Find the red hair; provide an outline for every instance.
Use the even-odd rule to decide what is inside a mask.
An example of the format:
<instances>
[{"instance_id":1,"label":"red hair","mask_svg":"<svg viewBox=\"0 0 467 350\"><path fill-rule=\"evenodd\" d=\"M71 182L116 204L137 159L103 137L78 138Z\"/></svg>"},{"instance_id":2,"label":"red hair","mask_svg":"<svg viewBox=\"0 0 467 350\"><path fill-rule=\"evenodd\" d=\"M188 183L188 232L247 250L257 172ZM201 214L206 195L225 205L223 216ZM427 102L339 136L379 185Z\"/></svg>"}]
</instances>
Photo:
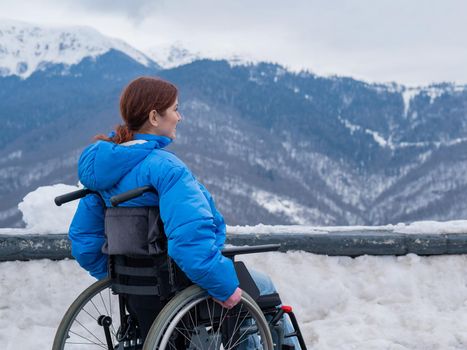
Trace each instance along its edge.
<instances>
[{"instance_id":1,"label":"red hair","mask_svg":"<svg viewBox=\"0 0 467 350\"><path fill-rule=\"evenodd\" d=\"M110 141L118 144L133 140L133 135L143 127L148 118L150 111L155 110L159 115L163 116L168 108L175 103L178 93L177 88L171 83L159 78L147 77L139 77L128 84L123 91L120 100L120 111L124 124L116 127L115 136L109 137L101 134L94 137L98 140Z\"/></svg>"}]
</instances>

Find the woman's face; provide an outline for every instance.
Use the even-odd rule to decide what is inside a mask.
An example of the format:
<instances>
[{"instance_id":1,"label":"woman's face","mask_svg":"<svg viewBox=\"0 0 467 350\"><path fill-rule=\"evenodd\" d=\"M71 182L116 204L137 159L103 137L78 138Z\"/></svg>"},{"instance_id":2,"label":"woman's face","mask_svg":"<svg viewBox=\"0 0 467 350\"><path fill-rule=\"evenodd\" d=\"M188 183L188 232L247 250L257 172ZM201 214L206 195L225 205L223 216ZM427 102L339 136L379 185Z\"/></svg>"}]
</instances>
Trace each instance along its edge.
<instances>
[{"instance_id":1,"label":"woman's face","mask_svg":"<svg viewBox=\"0 0 467 350\"><path fill-rule=\"evenodd\" d=\"M157 128L158 134L162 136L166 136L172 139L172 140L176 138L176 128L177 124L182 120L181 116L178 111L178 97L173 104L166 111L164 115L157 117L158 124Z\"/></svg>"}]
</instances>

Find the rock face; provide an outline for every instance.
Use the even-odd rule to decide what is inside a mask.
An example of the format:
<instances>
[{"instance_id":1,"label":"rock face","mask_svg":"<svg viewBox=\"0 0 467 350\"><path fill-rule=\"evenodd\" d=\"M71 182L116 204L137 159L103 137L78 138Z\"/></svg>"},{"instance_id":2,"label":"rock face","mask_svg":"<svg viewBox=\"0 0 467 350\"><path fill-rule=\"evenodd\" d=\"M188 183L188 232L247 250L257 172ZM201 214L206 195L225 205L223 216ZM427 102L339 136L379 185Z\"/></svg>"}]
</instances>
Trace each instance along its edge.
<instances>
[{"instance_id":1,"label":"rock face","mask_svg":"<svg viewBox=\"0 0 467 350\"><path fill-rule=\"evenodd\" d=\"M349 78L324 78L305 72L296 75L274 64L232 65L225 61L199 60L170 69L161 70L155 62L114 45L98 54L85 55L78 61L43 61L32 70L33 64L26 60L20 69L0 77L0 118L2 125L0 136L0 226L19 226L22 222L16 206L25 194L42 185L60 182L76 183L76 162L81 151L97 133L108 133L119 121L118 98L124 85L138 75L157 75L172 81L179 87L181 111L185 118L178 128L178 139L170 148L180 156L211 191L229 224L305 224L328 225L383 224L426 219L444 220L465 218L467 204L467 90L465 86L442 84L414 89L394 84L387 85L369 84ZM2 58L5 52L12 53L1 40L0 66L6 73ZM5 35L4 24L0 32Z\"/></svg>"}]
</instances>

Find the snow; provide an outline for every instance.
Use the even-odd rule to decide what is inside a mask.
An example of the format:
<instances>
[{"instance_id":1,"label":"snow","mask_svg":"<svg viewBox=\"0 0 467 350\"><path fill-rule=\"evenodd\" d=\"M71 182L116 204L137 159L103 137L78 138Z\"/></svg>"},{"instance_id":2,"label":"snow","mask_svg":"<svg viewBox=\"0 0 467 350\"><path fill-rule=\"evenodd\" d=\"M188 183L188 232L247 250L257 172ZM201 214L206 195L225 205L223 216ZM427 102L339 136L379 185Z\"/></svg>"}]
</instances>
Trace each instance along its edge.
<instances>
[{"instance_id":1,"label":"snow","mask_svg":"<svg viewBox=\"0 0 467 350\"><path fill-rule=\"evenodd\" d=\"M248 67L254 65L259 64L261 61L248 54L243 53L243 54L226 55L222 56L217 56L217 59L223 59L227 60L227 61L231 67L241 66Z\"/></svg>"},{"instance_id":2,"label":"snow","mask_svg":"<svg viewBox=\"0 0 467 350\"><path fill-rule=\"evenodd\" d=\"M346 128L350 130L351 135L352 135L357 131L361 130L362 129L361 127L357 125L352 123L346 119L345 119L340 116L338 116L338 120L342 123L343 123Z\"/></svg>"},{"instance_id":3,"label":"snow","mask_svg":"<svg viewBox=\"0 0 467 350\"><path fill-rule=\"evenodd\" d=\"M0 158L0 164L6 163L6 162L17 159L21 159L22 155L22 150L18 150L10 153L6 156L4 158Z\"/></svg>"},{"instance_id":4,"label":"snow","mask_svg":"<svg viewBox=\"0 0 467 350\"><path fill-rule=\"evenodd\" d=\"M395 148L391 140L386 140L377 132L369 129L365 129L365 133L366 133L372 136L375 142L381 146L383 148L388 147L393 150Z\"/></svg>"},{"instance_id":5,"label":"snow","mask_svg":"<svg viewBox=\"0 0 467 350\"><path fill-rule=\"evenodd\" d=\"M83 58L88 57L96 58L112 49L123 52L138 62L146 66L153 62L144 54L119 39L107 37L90 27L79 26L67 27L56 27L40 26L18 21L1 19L0 24L0 76L16 75L22 78L26 78L36 71L44 68L48 63L70 65L78 64Z\"/></svg>"},{"instance_id":6,"label":"snow","mask_svg":"<svg viewBox=\"0 0 467 350\"><path fill-rule=\"evenodd\" d=\"M210 112L211 110L211 106L208 104L200 100L196 99L192 99L184 103L184 107L188 109L204 112ZM211 126L213 125L211 124L207 124Z\"/></svg>"},{"instance_id":7,"label":"snow","mask_svg":"<svg viewBox=\"0 0 467 350\"><path fill-rule=\"evenodd\" d=\"M381 135L375 131L352 123L348 120L338 115L338 119L350 132L352 136L357 131L363 132L371 136L375 142L377 144L382 148L388 148L393 151L397 149L407 148L412 147L428 147L433 146L438 148L443 147L447 147L462 143L467 141L467 138L457 138L449 140L438 141L416 142L407 142L393 143L391 136L387 140Z\"/></svg>"},{"instance_id":8,"label":"snow","mask_svg":"<svg viewBox=\"0 0 467 350\"><path fill-rule=\"evenodd\" d=\"M60 261L41 260L26 262L6 262L0 263L0 279L1 283L0 294L0 341L4 350L22 350L51 349L54 333L66 309L82 290L83 290L95 280L86 274L75 261L66 260Z\"/></svg>"},{"instance_id":9,"label":"snow","mask_svg":"<svg viewBox=\"0 0 467 350\"><path fill-rule=\"evenodd\" d=\"M177 42L170 45L161 45L150 48L146 52L148 55L150 57L162 67L166 69L173 68L181 65L188 64L201 58L200 53L191 53L188 49L184 48L182 43Z\"/></svg>"},{"instance_id":10,"label":"snow","mask_svg":"<svg viewBox=\"0 0 467 350\"><path fill-rule=\"evenodd\" d=\"M434 103L439 97L446 93L452 94L457 93L463 93L466 89L467 85L445 84L440 84L436 85L432 85L424 87L407 87L401 86L400 89L402 93L402 97L404 102L404 116L407 116L410 106L411 100L420 94L427 95L430 99L430 104Z\"/></svg>"},{"instance_id":11,"label":"snow","mask_svg":"<svg viewBox=\"0 0 467 350\"><path fill-rule=\"evenodd\" d=\"M55 205L54 198L59 195L78 190L79 186L73 186L60 184L49 186L41 186L34 191L26 195L18 205L19 210L22 212L23 220L26 224L26 229L0 229L0 234L4 233L20 235L23 234L51 234L68 232L69 225L78 205L78 201L69 202L59 207Z\"/></svg>"},{"instance_id":12,"label":"snow","mask_svg":"<svg viewBox=\"0 0 467 350\"><path fill-rule=\"evenodd\" d=\"M177 40L176 42L166 43L151 47L144 52L159 65L165 69L171 69L182 65L189 64L195 61L204 59L219 60L225 60L231 67L240 66L245 66L247 67L259 63L259 60L251 58L251 55L244 54L216 53L212 51L206 51L202 53L187 48L185 44Z\"/></svg>"},{"instance_id":13,"label":"snow","mask_svg":"<svg viewBox=\"0 0 467 350\"><path fill-rule=\"evenodd\" d=\"M420 89L418 88L407 88L402 92L402 96L404 104L404 116L407 116L410 107L410 103L413 98L420 93Z\"/></svg>"},{"instance_id":14,"label":"snow","mask_svg":"<svg viewBox=\"0 0 467 350\"><path fill-rule=\"evenodd\" d=\"M434 102L434 100L438 98L443 94L445 93L447 89L436 86L431 86L423 90L430 98L430 104Z\"/></svg>"},{"instance_id":15,"label":"snow","mask_svg":"<svg viewBox=\"0 0 467 350\"><path fill-rule=\"evenodd\" d=\"M373 130L368 129L352 123L348 120L343 118L340 116L338 116L338 120L348 129L350 130L351 135L352 135L357 131L362 131L367 134L371 136L372 136L373 139L380 147L384 148L388 147L393 151L396 147L391 140L387 140L377 132Z\"/></svg>"},{"instance_id":16,"label":"snow","mask_svg":"<svg viewBox=\"0 0 467 350\"><path fill-rule=\"evenodd\" d=\"M318 226L298 225L267 225L261 224L253 226L228 226L228 232L234 234L303 234L307 235L320 234L326 234L338 232L375 232L413 234L450 234L467 233L467 220L453 220L444 222L432 221L421 221L410 223L403 223L375 226L326 226L322 227Z\"/></svg>"},{"instance_id":17,"label":"snow","mask_svg":"<svg viewBox=\"0 0 467 350\"><path fill-rule=\"evenodd\" d=\"M302 205L288 198L269 192L262 190L254 190L251 194L251 199L271 213L280 214L286 217L293 222L301 225L306 224L315 220L322 214L315 208L310 208Z\"/></svg>"},{"instance_id":18,"label":"snow","mask_svg":"<svg viewBox=\"0 0 467 350\"><path fill-rule=\"evenodd\" d=\"M356 258L322 256L300 252L255 254L240 257L248 266L268 274L275 283L284 304L293 306L308 346L314 350L343 349L396 349L400 350L465 349L467 345L467 334L464 327L467 322L467 274L465 274L467 256L447 256L421 257L414 255L399 257L378 257L364 256ZM60 261L41 260L26 262L0 262L0 341L4 350L24 350L49 349L59 322L69 305L94 280L74 261L68 260Z\"/></svg>"},{"instance_id":19,"label":"snow","mask_svg":"<svg viewBox=\"0 0 467 350\"><path fill-rule=\"evenodd\" d=\"M467 275L465 271L467 260L466 255L421 257L411 254L399 257L381 256L362 256L354 259L346 257L331 257L302 252L274 253L241 256L248 266L268 274L274 282L284 303L293 306L308 346L316 350L339 349L421 349L465 349L467 345L465 326L467 322ZM74 260L57 261L38 260L26 262L0 262L0 341L4 350L46 349L51 347L55 331L65 311L78 294L94 281ZM59 208L53 204L53 197L80 188L76 186L59 184L41 187L25 196L19 207L28 226L25 230L6 229L2 233L65 233L78 202L68 203ZM445 222L425 221L416 223L379 226L316 227L299 225L283 226L258 225L254 226L228 226L228 232L243 234L290 233L323 234L335 232L368 231L439 234L467 232L467 220Z\"/></svg>"}]
</instances>

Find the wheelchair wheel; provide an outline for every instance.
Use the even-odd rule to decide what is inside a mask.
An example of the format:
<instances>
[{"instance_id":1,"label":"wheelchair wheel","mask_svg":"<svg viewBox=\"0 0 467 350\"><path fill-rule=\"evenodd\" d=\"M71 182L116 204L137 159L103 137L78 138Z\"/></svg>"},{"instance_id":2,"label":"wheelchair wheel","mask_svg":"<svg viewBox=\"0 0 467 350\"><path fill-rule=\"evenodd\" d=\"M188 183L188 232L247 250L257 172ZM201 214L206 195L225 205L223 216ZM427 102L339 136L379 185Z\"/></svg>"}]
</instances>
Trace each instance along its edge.
<instances>
[{"instance_id":1,"label":"wheelchair wheel","mask_svg":"<svg viewBox=\"0 0 467 350\"><path fill-rule=\"evenodd\" d=\"M268 324L261 310L252 298L244 292L240 303L235 307L229 310L216 303L206 292L197 286L193 285L187 288L172 299L164 308L154 322L144 343L143 350L184 349L210 350L225 349L244 349L248 348L273 350L272 338Z\"/></svg>"},{"instance_id":2,"label":"wheelchair wheel","mask_svg":"<svg viewBox=\"0 0 467 350\"><path fill-rule=\"evenodd\" d=\"M118 340L128 335L122 334L118 295L114 295L110 287L111 283L110 279L104 279L93 284L80 294L78 298L74 301L65 314L57 330L54 340L52 350L59 350L96 349L100 348L107 349L113 349L119 343Z\"/></svg>"}]
</instances>

